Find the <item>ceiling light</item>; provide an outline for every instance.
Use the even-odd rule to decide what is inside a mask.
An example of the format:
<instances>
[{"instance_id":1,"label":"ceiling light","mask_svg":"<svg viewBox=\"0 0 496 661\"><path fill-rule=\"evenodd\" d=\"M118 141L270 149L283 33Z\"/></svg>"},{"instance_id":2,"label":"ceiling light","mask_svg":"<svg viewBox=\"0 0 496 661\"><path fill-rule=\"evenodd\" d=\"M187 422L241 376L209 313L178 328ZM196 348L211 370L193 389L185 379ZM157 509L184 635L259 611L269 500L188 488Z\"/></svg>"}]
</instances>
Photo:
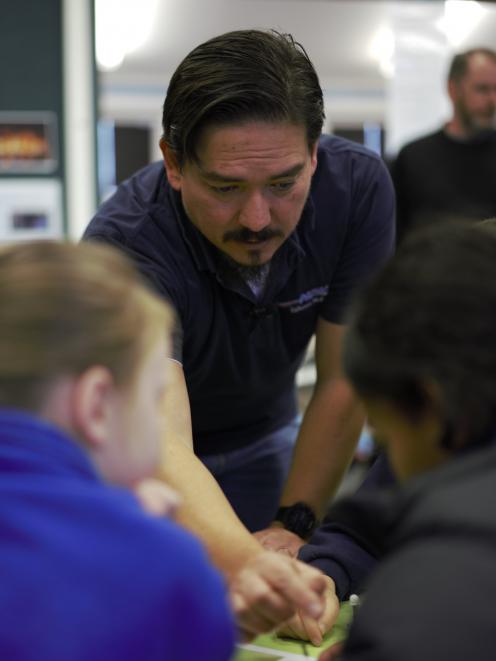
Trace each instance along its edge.
<instances>
[{"instance_id":1,"label":"ceiling light","mask_svg":"<svg viewBox=\"0 0 496 661\"><path fill-rule=\"evenodd\" d=\"M436 22L436 26L445 36L450 45L457 48L465 41L480 21L484 12L480 3L473 0L446 0L444 4L444 14L442 18Z\"/></svg>"},{"instance_id":2,"label":"ceiling light","mask_svg":"<svg viewBox=\"0 0 496 661\"><path fill-rule=\"evenodd\" d=\"M393 31L389 27L381 26L374 36L370 45L369 52L371 57L378 62L381 73L386 77L391 77L394 73L394 64L395 42Z\"/></svg>"},{"instance_id":3,"label":"ceiling light","mask_svg":"<svg viewBox=\"0 0 496 661\"><path fill-rule=\"evenodd\" d=\"M156 17L158 0L95 0L95 26L96 56L98 65L103 69L110 70L118 68L124 60L126 54L137 50L148 40Z\"/></svg>"}]
</instances>

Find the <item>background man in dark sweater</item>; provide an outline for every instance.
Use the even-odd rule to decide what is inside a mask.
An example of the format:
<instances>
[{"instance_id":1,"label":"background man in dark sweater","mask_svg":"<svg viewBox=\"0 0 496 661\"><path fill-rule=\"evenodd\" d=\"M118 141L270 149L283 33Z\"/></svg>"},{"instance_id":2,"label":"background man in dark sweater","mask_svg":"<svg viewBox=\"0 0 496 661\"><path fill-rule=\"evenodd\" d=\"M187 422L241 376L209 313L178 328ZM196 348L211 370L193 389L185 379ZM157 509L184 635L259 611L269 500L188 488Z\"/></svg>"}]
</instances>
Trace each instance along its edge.
<instances>
[{"instance_id":1,"label":"background man in dark sweater","mask_svg":"<svg viewBox=\"0 0 496 661\"><path fill-rule=\"evenodd\" d=\"M400 151L392 166L392 173L397 195L397 234L399 242L412 228L448 219L479 220L496 215L496 51L479 48L458 54L453 58L448 75L448 91L453 107L453 116L442 129L405 145Z\"/></svg>"}]
</instances>

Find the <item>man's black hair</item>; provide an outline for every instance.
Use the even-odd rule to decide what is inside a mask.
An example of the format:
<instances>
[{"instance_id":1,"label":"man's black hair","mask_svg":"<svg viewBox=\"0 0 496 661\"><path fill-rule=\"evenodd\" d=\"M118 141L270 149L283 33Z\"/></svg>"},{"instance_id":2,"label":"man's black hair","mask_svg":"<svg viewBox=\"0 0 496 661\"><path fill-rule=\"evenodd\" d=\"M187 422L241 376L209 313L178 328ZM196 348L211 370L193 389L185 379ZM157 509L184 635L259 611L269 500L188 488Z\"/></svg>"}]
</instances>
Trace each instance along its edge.
<instances>
[{"instance_id":1,"label":"man's black hair","mask_svg":"<svg viewBox=\"0 0 496 661\"><path fill-rule=\"evenodd\" d=\"M287 122L304 127L309 148L313 147L320 135L324 118L323 97L317 74L303 47L288 34L282 34L275 31L242 30L226 33L209 40L192 50L180 64L171 78L163 108L163 139L175 153L180 166L189 160L195 160L197 143L201 131L208 125L223 126L243 123L248 121Z\"/></svg>"}]
</instances>

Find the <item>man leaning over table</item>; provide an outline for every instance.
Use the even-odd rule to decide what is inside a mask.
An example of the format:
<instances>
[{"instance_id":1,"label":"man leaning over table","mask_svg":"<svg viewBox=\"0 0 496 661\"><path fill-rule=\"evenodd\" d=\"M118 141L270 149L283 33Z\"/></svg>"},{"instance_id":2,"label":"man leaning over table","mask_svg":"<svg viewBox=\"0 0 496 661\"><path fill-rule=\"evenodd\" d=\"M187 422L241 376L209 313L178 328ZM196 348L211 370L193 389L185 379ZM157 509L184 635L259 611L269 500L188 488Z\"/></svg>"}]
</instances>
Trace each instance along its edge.
<instances>
[{"instance_id":1,"label":"man leaning over table","mask_svg":"<svg viewBox=\"0 0 496 661\"><path fill-rule=\"evenodd\" d=\"M298 608L301 598L291 594L292 574L275 589L262 544L275 549L291 545L294 535L309 536L349 465L363 421L363 412L341 372L340 355L346 309L352 293L390 256L394 242L394 197L389 176L379 157L358 145L333 136L322 136L323 97L317 74L303 47L290 36L271 31L241 30L217 36L193 49L180 64L170 80L163 110L162 162L149 165L124 182L100 209L87 228L85 238L113 243L132 257L152 286L173 305L177 315L176 350L172 359L173 382L167 406L171 408L161 476L183 495L182 522L202 538L214 560L232 582L242 568L251 567L260 582L260 592L250 591L255 604L266 590ZM299 424L294 379L313 334L316 338L317 381L303 420ZM333 585L329 582L329 601L334 604ZM258 531L258 540L246 531Z\"/></svg>"}]
</instances>

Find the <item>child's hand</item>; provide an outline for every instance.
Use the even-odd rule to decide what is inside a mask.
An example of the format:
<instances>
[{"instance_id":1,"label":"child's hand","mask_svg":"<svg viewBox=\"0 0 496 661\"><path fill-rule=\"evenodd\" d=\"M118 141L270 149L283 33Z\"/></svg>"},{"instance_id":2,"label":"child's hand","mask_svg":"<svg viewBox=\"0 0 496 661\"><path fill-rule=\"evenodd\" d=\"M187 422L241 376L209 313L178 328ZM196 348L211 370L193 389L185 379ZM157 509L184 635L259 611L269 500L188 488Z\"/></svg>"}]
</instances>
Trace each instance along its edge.
<instances>
[{"instance_id":1,"label":"child's hand","mask_svg":"<svg viewBox=\"0 0 496 661\"><path fill-rule=\"evenodd\" d=\"M159 517L164 516L174 519L176 516L178 508L181 503L181 497L173 489L163 482L153 478L149 478L136 485L133 490L144 510L149 513Z\"/></svg>"}]
</instances>

